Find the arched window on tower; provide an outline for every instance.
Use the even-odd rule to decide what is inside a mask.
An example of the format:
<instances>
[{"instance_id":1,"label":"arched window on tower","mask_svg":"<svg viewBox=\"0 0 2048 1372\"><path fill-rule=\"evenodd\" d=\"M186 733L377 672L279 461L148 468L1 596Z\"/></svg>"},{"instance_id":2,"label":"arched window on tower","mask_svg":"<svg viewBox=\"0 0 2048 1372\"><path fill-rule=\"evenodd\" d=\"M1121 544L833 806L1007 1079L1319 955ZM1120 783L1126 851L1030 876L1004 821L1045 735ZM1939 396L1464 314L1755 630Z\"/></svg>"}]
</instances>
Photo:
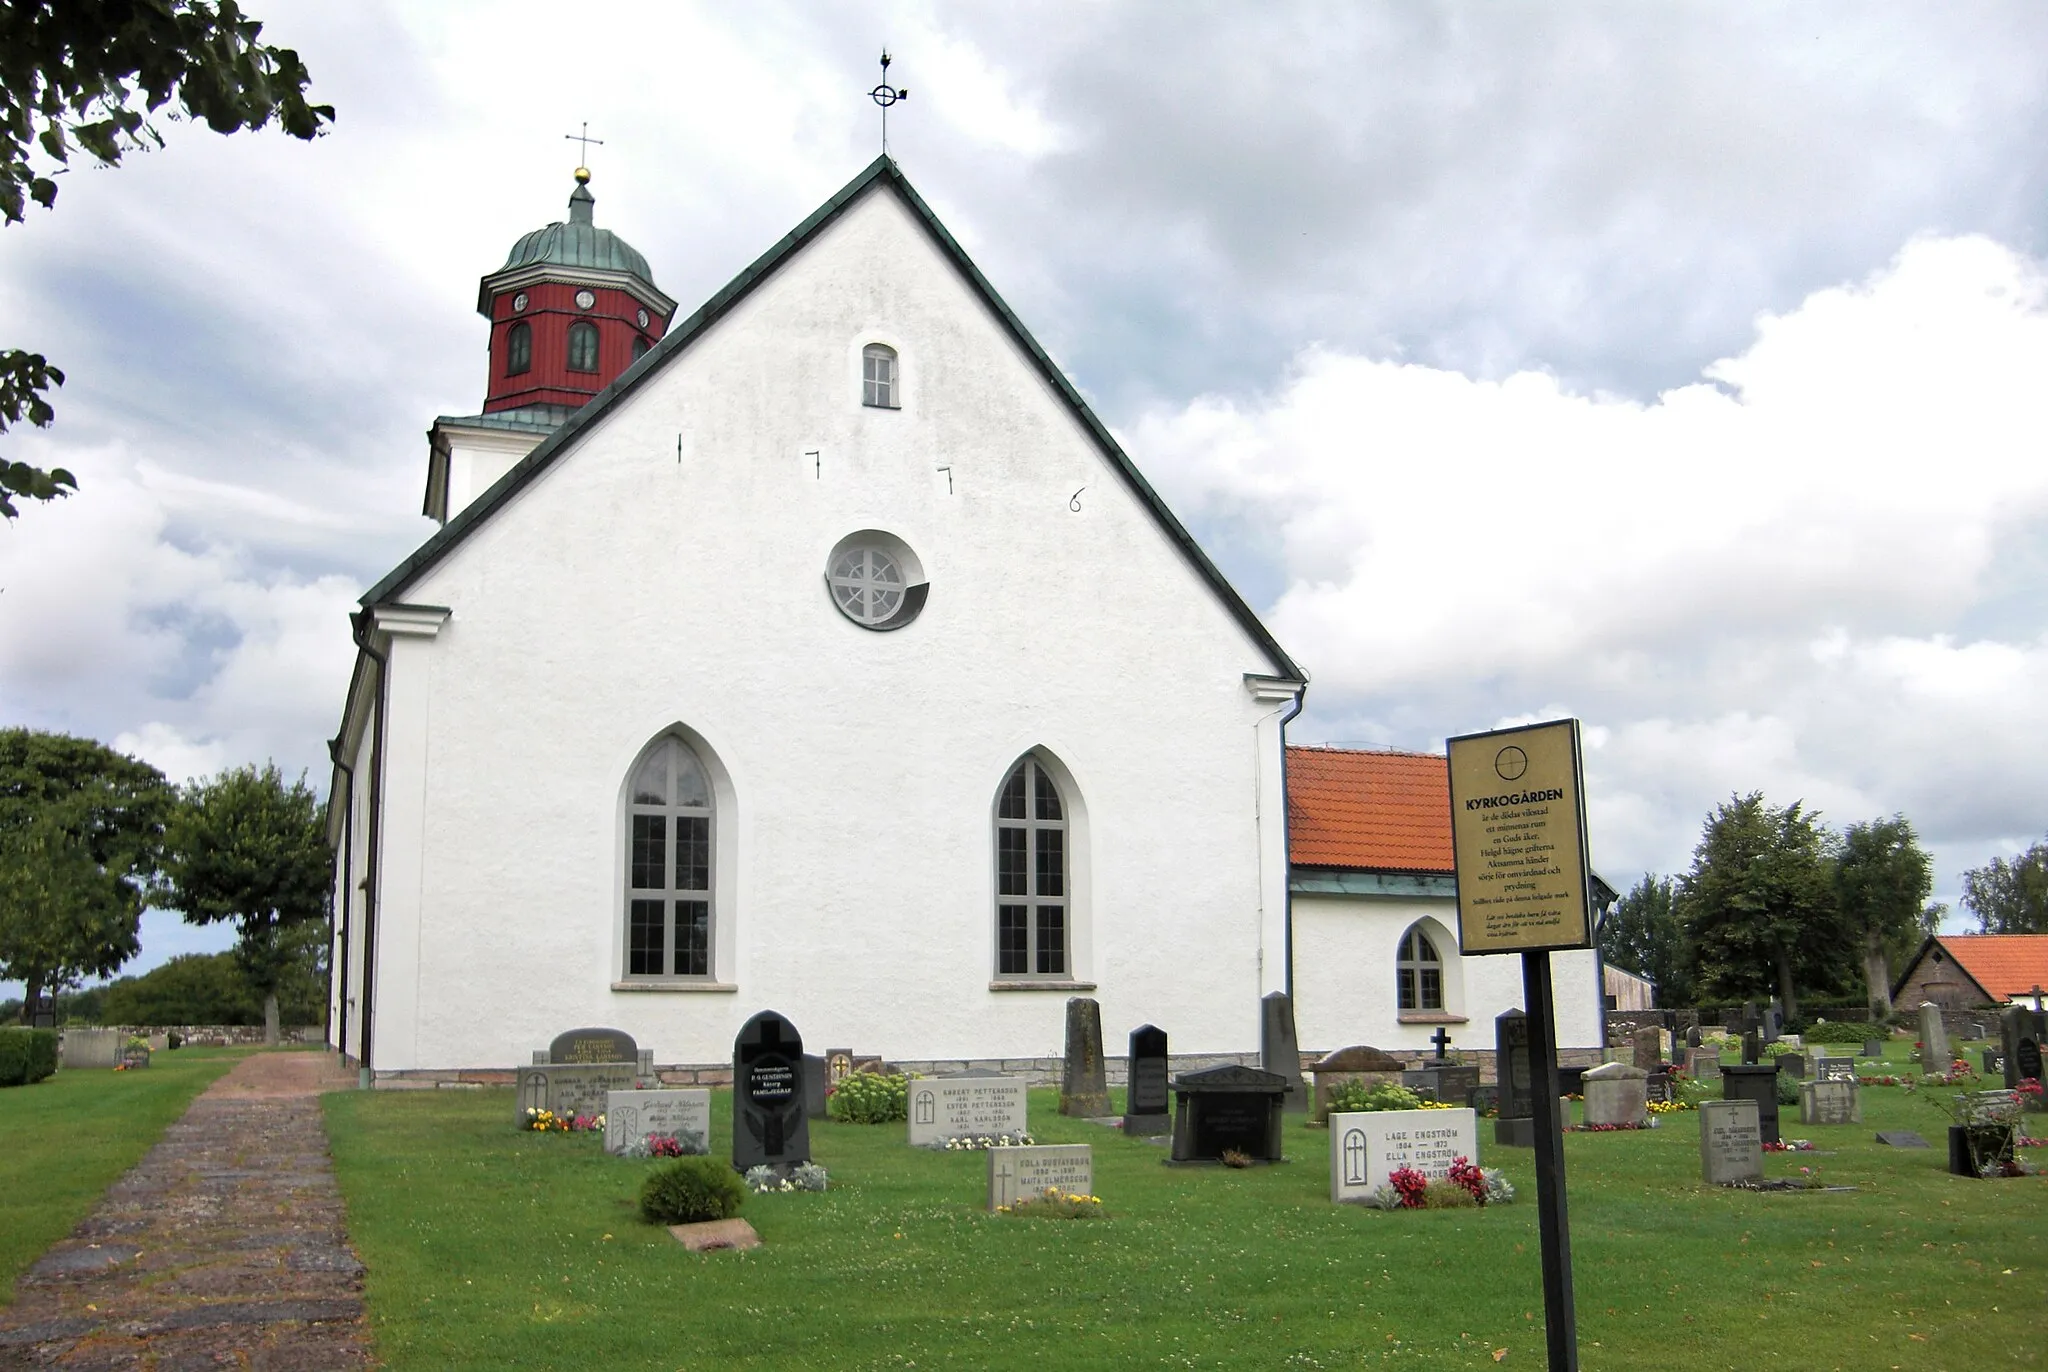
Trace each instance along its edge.
<instances>
[{"instance_id":1,"label":"arched window on tower","mask_svg":"<svg viewBox=\"0 0 2048 1372\"><path fill-rule=\"evenodd\" d=\"M568 370L576 372L596 372L598 368L598 331L595 325L587 321L579 321L571 325L568 336Z\"/></svg>"},{"instance_id":2,"label":"arched window on tower","mask_svg":"<svg viewBox=\"0 0 2048 1372\"><path fill-rule=\"evenodd\" d=\"M1066 807L1051 775L1035 757L1027 756L1010 771L999 792L996 817L997 899L997 975L1003 978L1063 978L1068 975L1069 895Z\"/></svg>"},{"instance_id":3,"label":"arched window on tower","mask_svg":"<svg viewBox=\"0 0 2048 1372\"><path fill-rule=\"evenodd\" d=\"M632 359L636 361L647 353L651 346L649 341L644 335L635 335L632 346Z\"/></svg>"},{"instance_id":4,"label":"arched window on tower","mask_svg":"<svg viewBox=\"0 0 2048 1372\"><path fill-rule=\"evenodd\" d=\"M870 407L899 408L900 402L897 369L897 355L894 349L884 344L872 343L863 348L863 404Z\"/></svg>"},{"instance_id":5,"label":"arched window on tower","mask_svg":"<svg viewBox=\"0 0 2048 1372\"><path fill-rule=\"evenodd\" d=\"M1420 924L1409 928L1401 940L1397 957L1397 1010L1402 1011L1443 1011L1444 1007L1442 960L1436 946Z\"/></svg>"},{"instance_id":6,"label":"arched window on tower","mask_svg":"<svg viewBox=\"0 0 2048 1372\"><path fill-rule=\"evenodd\" d=\"M532 334L530 323L522 321L511 325L506 337L506 365L505 372L507 376L519 375L531 370Z\"/></svg>"},{"instance_id":7,"label":"arched window on tower","mask_svg":"<svg viewBox=\"0 0 2048 1372\"><path fill-rule=\"evenodd\" d=\"M705 769L695 753L677 737L667 736L645 752L634 774L627 809L625 908L627 977L709 977L712 968L713 836L713 795Z\"/></svg>"}]
</instances>

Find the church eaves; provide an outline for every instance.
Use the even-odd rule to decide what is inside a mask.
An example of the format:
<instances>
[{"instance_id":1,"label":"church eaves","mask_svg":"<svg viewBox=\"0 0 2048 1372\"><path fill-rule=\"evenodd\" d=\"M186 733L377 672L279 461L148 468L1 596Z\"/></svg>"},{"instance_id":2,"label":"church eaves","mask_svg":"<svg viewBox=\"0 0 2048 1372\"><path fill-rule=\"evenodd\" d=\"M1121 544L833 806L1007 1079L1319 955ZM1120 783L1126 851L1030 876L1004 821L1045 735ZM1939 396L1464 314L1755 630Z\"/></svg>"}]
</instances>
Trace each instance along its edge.
<instances>
[{"instance_id":1,"label":"church eaves","mask_svg":"<svg viewBox=\"0 0 2048 1372\"><path fill-rule=\"evenodd\" d=\"M360 603L370 607L395 599L527 484L565 454L608 409L666 365L871 190L885 187L900 198L1064 402L1113 468L1282 677L1303 683L1308 679L1168 507L1080 395L907 180L893 159L884 154L706 301L694 314L669 330L658 343L363 595Z\"/></svg>"}]
</instances>

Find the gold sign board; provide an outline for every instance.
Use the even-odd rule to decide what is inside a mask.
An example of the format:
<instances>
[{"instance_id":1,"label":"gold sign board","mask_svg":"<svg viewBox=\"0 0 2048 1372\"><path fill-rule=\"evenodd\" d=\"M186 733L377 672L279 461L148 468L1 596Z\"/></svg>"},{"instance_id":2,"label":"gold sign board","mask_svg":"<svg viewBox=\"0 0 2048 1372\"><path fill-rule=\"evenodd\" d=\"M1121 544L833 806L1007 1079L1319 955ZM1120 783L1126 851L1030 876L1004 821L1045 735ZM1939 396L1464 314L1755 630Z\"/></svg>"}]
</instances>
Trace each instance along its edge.
<instances>
[{"instance_id":1,"label":"gold sign board","mask_svg":"<svg viewBox=\"0 0 2048 1372\"><path fill-rule=\"evenodd\" d=\"M1472 955L1590 947L1593 926L1590 911L1579 720L1568 719L1447 739L1461 953Z\"/></svg>"}]
</instances>

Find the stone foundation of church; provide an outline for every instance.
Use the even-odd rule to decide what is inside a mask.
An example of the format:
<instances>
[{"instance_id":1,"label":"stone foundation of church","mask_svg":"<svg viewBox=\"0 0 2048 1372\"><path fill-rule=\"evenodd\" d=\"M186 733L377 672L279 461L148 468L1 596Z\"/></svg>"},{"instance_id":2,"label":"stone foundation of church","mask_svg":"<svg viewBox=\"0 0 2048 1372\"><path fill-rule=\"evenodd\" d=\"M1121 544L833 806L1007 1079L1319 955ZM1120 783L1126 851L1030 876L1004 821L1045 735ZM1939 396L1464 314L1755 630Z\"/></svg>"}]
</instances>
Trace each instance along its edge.
<instances>
[{"instance_id":1,"label":"stone foundation of church","mask_svg":"<svg viewBox=\"0 0 2048 1372\"><path fill-rule=\"evenodd\" d=\"M1033 1087L1059 1087L1065 1059L1054 1056L1034 1058L894 1060L890 1064L894 1069L925 1077L971 1072L1023 1077ZM391 1090L470 1089L513 1086L516 1069L425 1069L375 1072L375 1088ZM730 1063L656 1065L655 1074L668 1087L729 1087L733 1081ZM1222 1065L1259 1066L1258 1053L1174 1055L1168 1060L1173 1074ZM1557 1054L1561 1067L1598 1066L1603 1056L1599 1049L1564 1049ZM1462 1051L1457 1057L1467 1065L1478 1065L1483 1083L1496 1083L1493 1051ZM1109 1058L1105 1065L1110 1086L1126 1085L1126 1060L1121 1056ZM1434 1059L1430 1053L1397 1052L1392 1055L1418 1067ZM1303 1052L1302 1070L1306 1076L1323 1052Z\"/></svg>"}]
</instances>

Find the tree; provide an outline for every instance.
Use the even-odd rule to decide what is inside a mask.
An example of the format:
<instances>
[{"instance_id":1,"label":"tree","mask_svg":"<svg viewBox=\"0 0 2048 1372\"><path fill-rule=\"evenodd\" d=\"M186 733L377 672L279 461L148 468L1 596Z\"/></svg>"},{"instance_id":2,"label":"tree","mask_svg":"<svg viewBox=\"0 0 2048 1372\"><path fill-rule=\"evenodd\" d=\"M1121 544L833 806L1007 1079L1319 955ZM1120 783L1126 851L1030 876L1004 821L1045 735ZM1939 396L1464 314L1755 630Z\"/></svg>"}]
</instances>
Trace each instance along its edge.
<instances>
[{"instance_id":1,"label":"tree","mask_svg":"<svg viewBox=\"0 0 2048 1372\"><path fill-rule=\"evenodd\" d=\"M108 1023L141 1026L236 1025L257 1023L264 1009L233 953L179 955L141 976L121 978L107 987L102 1009Z\"/></svg>"},{"instance_id":2,"label":"tree","mask_svg":"<svg viewBox=\"0 0 2048 1372\"><path fill-rule=\"evenodd\" d=\"M1845 923L1856 936L1862 959L1867 999L1873 1022L1891 1014L1890 969L1899 958L1907 956L1923 934L1922 918L1933 884L1931 861L1919 844L1911 824L1902 816L1851 825L1842 835L1836 857L1834 894Z\"/></svg>"},{"instance_id":3,"label":"tree","mask_svg":"<svg viewBox=\"0 0 2048 1372\"><path fill-rule=\"evenodd\" d=\"M332 106L308 104L304 93L310 78L296 52L259 43L262 24L246 17L231 0L0 0L0 216L9 224L22 222L29 200L50 209L59 190L54 176L68 164L74 147L112 167L128 152L164 144L148 117L163 111L170 120L197 119L221 134L264 127L274 119L288 135L310 141L333 116ZM24 417L40 428L55 416L43 392L64 382L64 374L38 353L0 349L0 434ZM76 479L62 467L45 471L22 462L0 463L0 516L17 517L13 497L46 501L76 490ZM40 171L29 160L36 148L55 164Z\"/></svg>"},{"instance_id":4,"label":"tree","mask_svg":"<svg viewBox=\"0 0 2048 1372\"><path fill-rule=\"evenodd\" d=\"M1677 902L1702 992L1717 995L1746 995L1775 989L1788 1019L1798 1017L1797 1001L1800 985L1830 990L1842 982L1845 926L1834 897L1831 855L1832 835L1798 802L1778 810L1766 805L1760 792L1723 802L1707 819L1691 870L1680 880Z\"/></svg>"},{"instance_id":5,"label":"tree","mask_svg":"<svg viewBox=\"0 0 2048 1372\"><path fill-rule=\"evenodd\" d=\"M251 985L263 996L267 1043L278 1042L278 990L292 963L294 926L326 919L333 862L320 818L318 798L302 776L288 785L272 763L260 769L248 765L188 786L168 826L164 867L167 892L163 903L196 924L230 921L238 926L237 958Z\"/></svg>"},{"instance_id":6,"label":"tree","mask_svg":"<svg viewBox=\"0 0 2048 1372\"><path fill-rule=\"evenodd\" d=\"M1684 944L1684 929L1674 907L1675 885L1670 879L1647 874L1615 905L1600 927L1601 956L1608 962L1648 978L1656 987L1661 1005L1691 1004L1695 990Z\"/></svg>"},{"instance_id":7,"label":"tree","mask_svg":"<svg viewBox=\"0 0 2048 1372\"><path fill-rule=\"evenodd\" d=\"M1984 933L2048 933L2048 838L2034 844L2013 859L1994 858L1988 865L1965 872L1963 879L1963 905L1978 917Z\"/></svg>"},{"instance_id":8,"label":"tree","mask_svg":"<svg viewBox=\"0 0 2048 1372\"><path fill-rule=\"evenodd\" d=\"M42 992L111 972L136 951L136 933L145 896L155 878L172 792L155 768L90 740L17 728L0 730L0 976L26 983L25 1020Z\"/></svg>"}]
</instances>

